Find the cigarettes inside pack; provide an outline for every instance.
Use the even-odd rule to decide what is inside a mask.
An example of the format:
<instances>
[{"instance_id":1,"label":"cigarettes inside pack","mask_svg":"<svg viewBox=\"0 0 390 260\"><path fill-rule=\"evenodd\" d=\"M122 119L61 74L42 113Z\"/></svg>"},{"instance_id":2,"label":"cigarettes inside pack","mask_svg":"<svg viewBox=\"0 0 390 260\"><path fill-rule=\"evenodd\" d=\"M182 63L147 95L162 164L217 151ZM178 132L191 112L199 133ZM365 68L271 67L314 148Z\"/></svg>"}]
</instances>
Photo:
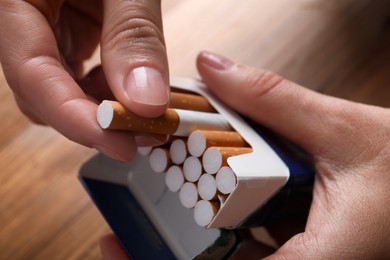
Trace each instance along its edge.
<instances>
[{"instance_id":1,"label":"cigarettes inside pack","mask_svg":"<svg viewBox=\"0 0 390 260\"><path fill-rule=\"evenodd\" d=\"M103 101L98 109L97 118L100 125L104 129L132 131L151 134L161 134L169 136L168 141L163 145L156 147L139 147L137 152L149 158L150 167L158 174L164 174L166 186L169 191L177 193L183 207L193 210L194 219L198 225L210 228L232 228L241 226L247 220L264 206L293 179L294 183L310 183L312 176L311 168L305 166L298 160L290 156L284 159L289 153L282 149L275 149L275 142L266 139L255 125L237 114L215 98L201 82L195 80L175 78L171 83L172 87L169 106L164 114L156 118L144 118L126 109L119 103L115 101Z\"/></svg>"}]
</instances>

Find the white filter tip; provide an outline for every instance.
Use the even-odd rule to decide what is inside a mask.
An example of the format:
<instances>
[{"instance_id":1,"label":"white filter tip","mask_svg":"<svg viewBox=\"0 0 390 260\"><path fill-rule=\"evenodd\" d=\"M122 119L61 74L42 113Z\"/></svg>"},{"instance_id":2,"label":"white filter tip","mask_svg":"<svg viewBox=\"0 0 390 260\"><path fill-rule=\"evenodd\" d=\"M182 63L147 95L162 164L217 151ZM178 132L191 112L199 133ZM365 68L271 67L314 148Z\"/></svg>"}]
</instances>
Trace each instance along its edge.
<instances>
[{"instance_id":1,"label":"white filter tip","mask_svg":"<svg viewBox=\"0 0 390 260\"><path fill-rule=\"evenodd\" d=\"M114 115L114 110L110 102L108 101L104 101L98 106L97 113L97 120L102 129L106 129L109 127L113 119Z\"/></svg>"},{"instance_id":2,"label":"white filter tip","mask_svg":"<svg viewBox=\"0 0 390 260\"><path fill-rule=\"evenodd\" d=\"M193 208L198 200L198 194L196 185L193 183L188 182L184 183L180 190L179 194L179 198L182 205L186 208Z\"/></svg>"}]
</instances>

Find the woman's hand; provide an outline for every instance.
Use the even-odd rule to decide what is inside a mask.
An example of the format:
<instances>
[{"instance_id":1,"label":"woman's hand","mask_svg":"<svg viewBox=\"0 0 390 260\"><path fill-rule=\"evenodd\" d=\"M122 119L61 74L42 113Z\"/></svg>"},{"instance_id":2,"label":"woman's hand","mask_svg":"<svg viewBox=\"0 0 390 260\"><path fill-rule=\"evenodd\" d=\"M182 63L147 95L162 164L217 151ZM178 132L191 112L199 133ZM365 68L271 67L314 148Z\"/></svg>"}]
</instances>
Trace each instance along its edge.
<instances>
[{"instance_id":1,"label":"woman's hand","mask_svg":"<svg viewBox=\"0 0 390 260\"><path fill-rule=\"evenodd\" d=\"M215 95L233 109L276 132L302 147L311 155L317 171L310 214L303 232L295 235L280 247L270 258L291 259L374 259L390 257L390 253L388 249L390 232L390 109L360 104L324 95L311 91L268 71L260 70L236 63L213 53L204 52L199 55L197 62L198 70L204 82Z\"/></svg>"},{"instance_id":2,"label":"woman's hand","mask_svg":"<svg viewBox=\"0 0 390 260\"><path fill-rule=\"evenodd\" d=\"M138 1L114 0L28 0L24 1L2 0L0 4L0 59L8 84L12 88L17 102L22 111L34 121L51 126L70 139L86 146L95 148L115 159L129 161L135 153L135 138L127 133L104 131L98 126L95 117L98 101L112 96L133 111L141 115L149 117L160 115L166 109L169 95L168 69L161 17L160 1L154 0ZM83 72L83 62L91 56L99 43L101 47L102 66L95 69L87 75Z\"/></svg>"}]
</instances>

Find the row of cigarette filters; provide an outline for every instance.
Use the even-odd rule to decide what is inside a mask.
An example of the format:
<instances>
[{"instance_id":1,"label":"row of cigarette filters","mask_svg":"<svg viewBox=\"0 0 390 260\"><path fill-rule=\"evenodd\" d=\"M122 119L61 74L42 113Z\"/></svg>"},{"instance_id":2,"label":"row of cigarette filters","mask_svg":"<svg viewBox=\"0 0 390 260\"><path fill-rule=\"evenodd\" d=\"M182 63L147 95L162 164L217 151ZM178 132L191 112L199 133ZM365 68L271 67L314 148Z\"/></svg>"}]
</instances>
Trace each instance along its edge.
<instances>
[{"instance_id":1,"label":"row of cigarette filters","mask_svg":"<svg viewBox=\"0 0 390 260\"><path fill-rule=\"evenodd\" d=\"M197 224L205 227L209 225L237 184L237 177L227 163L229 157L253 152L251 148L238 132L234 131L229 124L209 103L204 97L195 94L171 92L170 106L165 114L157 118L143 118L129 111L115 101L103 101L98 110L98 121L102 128L109 129L137 131L138 132L169 135L170 137L165 144L157 147L138 147L138 153L144 156L148 156L149 163L152 170L165 175L165 182L168 189L172 192L178 192L180 203L186 208L193 209L194 219Z\"/></svg>"}]
</instances>

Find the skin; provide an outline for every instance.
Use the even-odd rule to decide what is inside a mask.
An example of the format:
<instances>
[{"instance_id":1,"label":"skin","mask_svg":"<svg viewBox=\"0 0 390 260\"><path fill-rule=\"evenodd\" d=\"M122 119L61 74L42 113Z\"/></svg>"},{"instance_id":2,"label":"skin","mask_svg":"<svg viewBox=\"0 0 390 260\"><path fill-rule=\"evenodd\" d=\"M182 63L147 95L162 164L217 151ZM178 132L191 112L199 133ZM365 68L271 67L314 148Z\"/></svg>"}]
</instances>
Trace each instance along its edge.
<instances>
[{"instance_id":1,"label":"skin","mask_svg":"<svg viewBox=\"0 0 390 260\"><path fill-rule=\"evenodd\" d=\"M374 258L389 256L387 239L390 233L389 217L390 189L390 109L361 104L323 95L304 88L271 72L253 68L240 64L236 64L223 57L204 52L198 59L198 69L204 81L215 94L229 106L301 146L311 155L317 171L310 214L303 232L297 234L290 239L269 258L314 259L332 258L345 259Z\"/></svg>"},{"instance_id":2,"label":"skin","mask_svg":"<svg viewBox=\"0 0 390 260\"><path fill-rule=\"evenodd\" d=\"M134 156L137 136L111 131L102 131L95 120L95 114L99 101L108 97L114 97L134 112L147 117L157 116L166 109L169 95L167 62L161 20L160 2L151 0L140 1L112 0L99 1L29 0L25 1L1 0L0 5L0 61L9 85L21 110L35 122L50 125L71 140L96 149L117 160L128 161ZM199 55L197 64L200 75L214 94L232 108L298 144L311 154L317 170L310 215L303 230L297 228L287 235L278 231L278 226L270 229L283 245L268 258L285 259L312 259L335 258L361 259L390 258L387 248L390 231L390 162L390 109L360 104L319 94L297 85L271 72L257 69L233 62L216 54L204 52ZM263 257L267 249L248 238L234 255L246 259ZM108 236L100 242L105 259L120 259L126 257L114 236ZM89 73L83 70L83 62L90 57L100 43L102 64ZM141 137L143 145L161 142L167 137ZM296 227L296 223L286 223L286 227Z\"/></svg>"},{"instance_id":3,"label":"skin","mask_svg":"<svg viewBox=\"0 0 390 260\"><path fill-rule=\"evenodd\" d=\"M304 148L311 155L317 171L313 193L313 199L307 222L291 221L269 229L281 246L277 249L271 249L247 237L231 259L258 259L262 256L271 259L389 259L388 241L390 231L390 109L356 103L320 94L300 86L281 77L272 72L258 69L235 63L222 56L203 51L198 57L197 64L198 70L203 80L214 94L233 109L280 134ZM104 253L110 245L102 240L101 246ZM116 259L114 254L105 254L106 259Z\"/></svg>"},{"instance_id":4,"label":"skin","mask_svg":"<svg viewBox=\"0 0 390 260\"><path fill-rule=\"evenodd\" d=\"M114 97L131 110L146 117L158 116L166 109L169 97L168 74L166 52L162 28L160 1L156 0L135 1L117 0L82 0L29 0L25 1L1 0L0 5L0 61L8 83L21 110L35 122L51 126L70 139L83 145L95 148L116 160L129 161L136 151L135 136L116 132L102 131L96 122L95 115L98 102L105 98ZM89 73L83 70L83 62L91 56L99 44L101 48L101 55L102 64ZM152 144L162 137L153 137L145 144ZM145 84L145 78L150 81Z\"/></svg>"}]
</instances>

